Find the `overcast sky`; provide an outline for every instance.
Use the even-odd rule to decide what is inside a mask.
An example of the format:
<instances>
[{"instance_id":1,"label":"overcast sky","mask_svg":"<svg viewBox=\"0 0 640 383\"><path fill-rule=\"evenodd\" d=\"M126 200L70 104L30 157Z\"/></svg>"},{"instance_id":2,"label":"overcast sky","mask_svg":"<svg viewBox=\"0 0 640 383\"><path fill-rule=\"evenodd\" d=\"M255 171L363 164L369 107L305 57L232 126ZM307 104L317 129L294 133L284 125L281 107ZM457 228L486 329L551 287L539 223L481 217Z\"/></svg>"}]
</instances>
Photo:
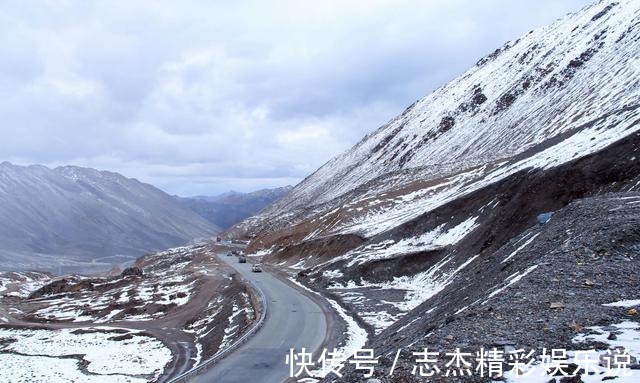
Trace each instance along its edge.
<instances>
[{"instance_id":1,"label":"overcast sky","mask_svg":"<svg viewBox=\"0 0 640 383\"><path fill-rule=\"evenodd\" d=\"M507 41L587 5L586 0L549 0L527 1L500 0L410 1L401 0L229 1L33 1L2 1L0 19L0 159L20 164L71 164L115 171L153 184L170 193L184 195L215 194L232 189L242 191L293 184L428 93L470 68L479 59Z\"/></svg>"}]
</instances>

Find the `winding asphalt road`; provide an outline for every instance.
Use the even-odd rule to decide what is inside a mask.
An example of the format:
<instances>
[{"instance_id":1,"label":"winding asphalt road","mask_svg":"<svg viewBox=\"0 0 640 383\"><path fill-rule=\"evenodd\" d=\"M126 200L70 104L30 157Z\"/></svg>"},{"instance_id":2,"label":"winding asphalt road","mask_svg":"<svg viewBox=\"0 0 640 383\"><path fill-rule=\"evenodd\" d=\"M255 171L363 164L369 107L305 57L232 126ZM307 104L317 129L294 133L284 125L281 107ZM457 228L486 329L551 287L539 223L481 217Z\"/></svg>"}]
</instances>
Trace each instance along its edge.
<instances>
[{"instance_id":1,"label":"winding asphalt road","mask_svg":"<svg viewBox=\"0 0 640 383\"><path fill-rule=\"evenodd\" d=\"M252 263L239 264L236 257L218 256L224 261L234 268L245 278L253 282L265 295L267 302L267 314L263 327L245 343L202 375L192 380L198 383L233 383L246 382L269 383L282 383L289 378L289 366L284 363L291 347L299 351L304 347L308 351L317 351L323 344L327 331L327 321L325 314L319 306L301 292L267 272L255 273L251 272ZM314 354L314 361L318 358Z\"/></svg>"}]
</instances>

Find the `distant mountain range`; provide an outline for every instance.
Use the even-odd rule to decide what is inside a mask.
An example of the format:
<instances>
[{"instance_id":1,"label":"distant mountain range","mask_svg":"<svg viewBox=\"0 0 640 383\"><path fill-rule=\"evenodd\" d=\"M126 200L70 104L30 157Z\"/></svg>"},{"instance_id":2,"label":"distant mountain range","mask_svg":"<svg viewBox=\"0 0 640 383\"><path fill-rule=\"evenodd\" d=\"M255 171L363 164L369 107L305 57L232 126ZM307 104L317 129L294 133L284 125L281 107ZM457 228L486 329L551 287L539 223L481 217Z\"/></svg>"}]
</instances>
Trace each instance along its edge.
<instances>
[{"instance_id":1,"label":"distant mountain range","mask_svg":"<svg viewBox=\"0 0 640 383\"><path fill-rule=\"evenodd\" d=\"M40 165L20 166L3 161L0 166L0 270L14 270L35 269L43 271L95 271L134 259L146 252L182 245L199 238L211 238L221 231L256 213L288 193L290 186L247 193L231 192L212 197L202 196L187 198L171 196L151 185L111 172L72 166L57 167L53 169Z\"/></svg>"},{"instance_id":2,"label":"distant mountain range","mask_svg":"<svg viewBox=\"0 0 640 383\"><path fill-rule=\"evenodd\" d=\"M224 230L241 221L257 213L270 204L278 200L287 194L292 188L292 186L288 186L270 189L264 189L248 193L241 193L233 191L214 196L175 197L179 204L193 211L214 225Z\"/></svg>"},{"instance_id":3,"label":"distant mountain range","mask_svg":"<svg viewBox=\"0 0 640 383\"><path fill-rule=\"evenodd\" d=\"M17 166L4 161L0 166L0 260L2 269L26 269L55 270L61 265L68 267L76 266L81 270L86 262L107 265L138 256L150 250L158 250L187 243L195 238L210 237L220 231L217 227L177 202L175 198L152 186L116 173L72 166L58 167L53 169L43 166Z\"/></svg>"}]
</instances>

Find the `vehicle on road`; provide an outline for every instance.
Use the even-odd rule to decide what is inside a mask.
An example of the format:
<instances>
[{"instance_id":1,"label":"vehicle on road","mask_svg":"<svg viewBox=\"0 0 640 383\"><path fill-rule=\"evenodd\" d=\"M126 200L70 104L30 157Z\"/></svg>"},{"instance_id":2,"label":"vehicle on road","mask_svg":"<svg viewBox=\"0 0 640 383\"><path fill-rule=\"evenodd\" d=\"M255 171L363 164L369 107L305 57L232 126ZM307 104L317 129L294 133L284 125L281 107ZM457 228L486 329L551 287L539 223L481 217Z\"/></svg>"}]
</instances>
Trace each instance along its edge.
<instances>
[{"instance_id":1,"label":"vehicle on road","mask_svg":"<svg viewBox=\"0 0 640 383\"><path fill-rule=\"evenodd\" d=\"M262 269L260 265L258 264L254 264L252 267L252 272L262 272Z\"/></svg>"},{"instance_id":2,"label":"vehicle on road","mask_svg":"<svg viewBox=\"0 0 640 383\"><path fill-rule=\"evenodd\" d=\"M247 262L246 258L241 256L241 257L238 258L238 262L241 263L247 263Z\"/></svg>"},{"instance_id":3,"label":"vehicle on road","mask_svg":"<svg viewBox=\"0 0 640 383\"><path fill-rule=\"evenodd\" d=\"M225 255L229 256L232 256L233 254L230 252Z\"/></svg>"}]
</instances>

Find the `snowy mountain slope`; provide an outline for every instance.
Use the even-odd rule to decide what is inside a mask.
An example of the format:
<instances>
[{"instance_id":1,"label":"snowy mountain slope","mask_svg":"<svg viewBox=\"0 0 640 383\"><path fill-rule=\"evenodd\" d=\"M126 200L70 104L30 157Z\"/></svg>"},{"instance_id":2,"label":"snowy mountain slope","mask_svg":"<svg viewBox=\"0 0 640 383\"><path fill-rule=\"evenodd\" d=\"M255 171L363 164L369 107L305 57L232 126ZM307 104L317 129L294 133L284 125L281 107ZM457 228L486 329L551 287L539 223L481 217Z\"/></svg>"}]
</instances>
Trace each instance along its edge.
<instances>
[{"instance_id":1,"label":"snowy mountain slope","mask_svg":"<svg viewBox=\"0 0 640 383\"><path fill-rule=\"evenodd\" d=\"M532 226L491 251L465 258L465 244L448 253L444 260L431 266L421 279L397 278L394 284L412 297L425 299L406 300L414 307L409 311L395 314L389 304L397 294L392 283L352 283L348 285L335 284L330 291L337 293L343 303L368 321L388 326L370 337L370 344L381 358L375 376L386 382L487 382L477 374L455 378L444 376L446 359L441 356L457 347L475 354L482 346L487 350L495 347L502 352L521 348L534 351L538 357L544 348L559 348L569 350L595 350L592 357L596 360L623 338L614 326L624 321L631 321L637 329L639 319L628 310L639 308L636 273L640 270L639 193L613 193L577 200L557 211L546 224ZM437 364L444 373L428 378L412 375L412 352L421 352L425 348L442 353ZM587 345L577 345L576 339L595 338L588 328L596 325L604 327L600 343L592 341ZM349 364L341 382L367 382ZM387 377L397 350L402 351L393 379ZM538 373L530 381L553 382L552 376ZM628 342L620 345L628 348L629 353L638 358L640 351ZM583 372L583 382L601 382L603 376L587 376ZM638 370L633 370L629 382L638 380ZM635 329L632 334L637 340L640 335ZM370 310L385 305L386 310ZM508 378L508 382L528 381ZM473 368L478 364L470 357ZM536 361L536 368L543 367Z\"/></svg>"},{"instance_id":2,"label":"snowy mountain slope","mask_svg":"<svg viewBox=\"0 0 640 383\"><path fill-rule=\"evenodd\" d=\"M287 197L269 207L262 215L244 224L249 231L277 219L298 221L317 212L326 212L325 204L336 207L335 199L360 188L372 192L367 183L391 172L408 171L420 172L418 179L435 178L465 171L497 161L510 158L548 140L603 118L616 120L600 122L611 127L633 122L638 112L623 110L638 103L638 82L640 78L638 47L640 22L639 2L631 0L616 3L599 2L546 27L533 31L498 49L464 74L411 106L399 116L365 138L352 149L333 159L293 189ZM384 190L384 186L377 184L378 190ZM401 182L412 178L403 176Z\"/></svg>"},{"instance_id":3,"label":"snowy mountain slope","mask_svg":"<svg viewBox=\"0 0 640 383\"><path fill-rule=\"evenodd\" d=\"M122 259L108 258L119 255L126 255L134 258L149 250L160 249L183 244L195 238L209 236L218 229L189 210L182 207L170 196L154 187L115 173L69 166L52 169L42 166L21 167L5 162L0 165L0 255L4 269L40 268L57 271L57 265L76 265L89 260L106 264L123 262Z\"/></svg>"},{"instance_id":4,"label":"snowy mountain slope","mask_svg":"<svg viewBox=\"0 0 640 383\"><path fill-rule=\"evenodd\" d=\"M635 282L617 283L598 272L599 263L588 257L614 253L622 258L611 261L619 266L631 261L636 271L640 236L633 227L637 219L637 193L640 183L640 1L606 2L602 1L511 42L485 58L465 74L409 107L405 112L311 175L281 200L234 228L234 235L252 238L248 251L297 275L296 280L335 302L369 333L370 344L386 354L399 347L430 346L427 336L436 327L440 333L436 346L445 353L449 334L465 345L490 347L492 343L451 322L473 311L474 331L495 319L491 309L500 306L500 321L492 333L495 338L513 337L509 344L540 346L543 335L570 346L571 340L566 327L574 318L580 325L615 324L621 316L569 312L553 316L530 303L537 296L553 296L543 288L551 282L543 274L551 270L569 271L573 254L588 255L576 262L596 266L577 272L561 287L577 297L572 306L600 304L591 297L585 298L583 280L595 272L602 283L599 293L611 300L618 295L629 299ZM518 316L506 317L514 294L513 287L523 284L531 288L520 293L527 311L516 309ZM585 211L585 229L602 237L582 237L580 209ZM535 330L530 337L517 328L522 321ZM424 381L405 371L402 381ZM562 247L562 257L556 262L549 254ZM344 381L364 381L351 374ZM535 323L544 320L545 330ZM562 233L562 224L571 231Z\"/></svg>"}]
</instances>

